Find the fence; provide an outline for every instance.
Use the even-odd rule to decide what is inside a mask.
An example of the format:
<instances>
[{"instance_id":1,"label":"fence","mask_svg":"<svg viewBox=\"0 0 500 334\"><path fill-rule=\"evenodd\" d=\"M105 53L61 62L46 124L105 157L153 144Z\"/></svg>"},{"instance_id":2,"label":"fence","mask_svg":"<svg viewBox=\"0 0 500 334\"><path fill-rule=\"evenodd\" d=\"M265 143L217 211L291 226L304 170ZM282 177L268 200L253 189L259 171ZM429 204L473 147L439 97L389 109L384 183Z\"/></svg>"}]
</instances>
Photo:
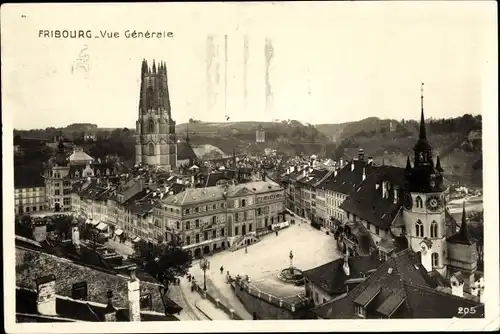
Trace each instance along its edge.
<instances>
[{"instance_id":1,"label":"fence","mask_svg":"<svg viewBox=\"0 0 500 334\"><path fill-rule=\"evenodd\" d=\"M201 295L208 300L215 306L220 309L228 315L231 319L236 320L243 320L234 310L229 308L225 305L221 303L220 299L216 298L215 298L205 291L197 284L193 280L192 284L195 290Z\"/></svg>"},{"instance_id":2,"label":"fence","mask_svg":"<svg viewBox=\"0 0 500 334\"><path fill-rule=\"evenodd\" d=\"M307 306L309 303L309 299L299 294L295 296L300 299L302 299L298 302L293 303L285 300L281 297L278 297L266 292L261 291L257 287L249 285L248 276L244 279L238 275L235 279L231 279L234 284L234 289L238 288L246 291L250 295L257 298L267 302L277 307L293 312Z\"/></svg>"}]
</instances>

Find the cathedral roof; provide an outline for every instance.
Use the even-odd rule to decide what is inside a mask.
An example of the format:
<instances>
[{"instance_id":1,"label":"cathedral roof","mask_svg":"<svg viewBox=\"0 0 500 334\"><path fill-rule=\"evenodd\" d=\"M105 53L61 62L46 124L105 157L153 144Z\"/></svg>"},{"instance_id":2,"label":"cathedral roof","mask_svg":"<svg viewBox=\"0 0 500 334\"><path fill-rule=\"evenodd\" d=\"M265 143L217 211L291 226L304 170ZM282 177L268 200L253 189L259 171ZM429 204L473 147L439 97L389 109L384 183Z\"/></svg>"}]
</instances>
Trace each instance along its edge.
<instances>
[{"instance_id":1,"label":"cathedral roof","mask_svg":"<svg viewBox=\"0 0 500 334\"><path fill-rule=\"evenodd\" d=\"M197 159L197 157L189 143L181 141L177 143L177 160L184 160L193 159L191 160Z\"/></svg>"}]
</instances>

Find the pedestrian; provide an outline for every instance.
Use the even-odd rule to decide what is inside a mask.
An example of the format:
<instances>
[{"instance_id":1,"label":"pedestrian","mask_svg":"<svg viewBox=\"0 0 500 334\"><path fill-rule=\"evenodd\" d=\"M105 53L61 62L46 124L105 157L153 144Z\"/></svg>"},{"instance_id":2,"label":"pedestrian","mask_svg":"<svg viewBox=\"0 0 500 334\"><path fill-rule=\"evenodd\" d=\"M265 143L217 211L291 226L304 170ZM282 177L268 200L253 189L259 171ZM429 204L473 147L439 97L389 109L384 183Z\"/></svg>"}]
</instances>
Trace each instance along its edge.
<instances>
[{"instance_id":1,"label":"pedestrian","mask_svg":"<svg viewBox=\"0 0 500 334\"><path fill-rule=\"evenodd\" d=\"M278 230L277 229L275 230L276 236L278 236Z\"/></svg>"},{"instance_id":2,"label":"pedestrian","mask_svg":"<svg viewBox=\"0 0 500 334\"><path fill-rule=\"evenodd\" d=\"M221 275L222 274L223 274L224 269L222 265L220 268Z\"/></svg>"},{"instance_id":3,"label":"pedestrian","mask_svg":"<svg viewBox=\"0 0 500 334\"><path fill-rule=\"evenodd\" d=\"M245 246L245 254L249 253L248 252L247 246Z\"/></svg>"}]
</instances>

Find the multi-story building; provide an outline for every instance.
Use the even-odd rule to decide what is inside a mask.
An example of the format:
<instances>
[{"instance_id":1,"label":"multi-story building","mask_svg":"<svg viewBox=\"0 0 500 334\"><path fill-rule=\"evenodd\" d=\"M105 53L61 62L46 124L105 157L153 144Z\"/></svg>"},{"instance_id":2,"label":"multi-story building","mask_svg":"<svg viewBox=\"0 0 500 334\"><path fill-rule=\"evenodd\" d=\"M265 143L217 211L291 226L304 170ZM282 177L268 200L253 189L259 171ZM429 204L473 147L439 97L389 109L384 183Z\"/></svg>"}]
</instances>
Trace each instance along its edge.
<instances>
[{"instance_id":1,"label":"multi-story building","mask_svg":"<svg viewBox=\"0 0 500 334\"><path fill-rule=\"evenodd\" d=\"M114 177L115 171L112 162L94 162L94 158L85 153L81 148L76 147L70 155L66 154L62 136L60 137L57 151L55 156L49 159L48 163L44 165L44 170L43 174L46 191L48 209L58 212L61 211L71 211L71 194L73 182L91 177L98 177L105 178Z\"/></svg>"},{"instance_id":2,"label":"multi-story building","mask_svg":"<svg viewBox=\"0 0 500 334\"><path fill-rule=\"evenodd\" d=\"M427 140L423 110L422 106L419 138L414 148L414 161L412 166L409 156L406 167L381 166L362 181L340 206L346 213L346 220L341 227L343 236L339 244L343 248L350 249L352 253L364 254L377 251L381 259L386 259L398 251L407 248L421 255L421 262L427 271L449 277L457 271L461 271L465 279L466 290L477 281L477 251L476 242L471 237L467 226L464 207L464 217L458 233L456 222L450 214L446 206L446 187L443 177L443 170L438 156L435 163L432 156L432 148Z\"/></svg>"},{"instance_id":3,"label":"multi-story building","mask_svg":"<svg viewBox=\"0 0 500 334\"><path fill-rule=\"evenodd\" d=\"M174 196L169 196L162 200L157 212L157 219L166 233L167 240L182 240L185 248L196 257L206 253L229 247L238 247L253 241L258 234L272 229L273 225L284 221L284 189L272 181L255 181L236 185L225 185L201 188L191 188Z\"/></svg>"},{"instance_id":4,"label":"multi-story building","mask_svg":"<svg viewBox=\"0 0 500 334\"><path fill-rule=\"evenodd\" d=\"M15 200L15 214L31 213L39 211L43 211L47 209L44 180L39 173L39 169L35 169L27 167L17 167L14 172Z\"/></svg>"}]
</instances>

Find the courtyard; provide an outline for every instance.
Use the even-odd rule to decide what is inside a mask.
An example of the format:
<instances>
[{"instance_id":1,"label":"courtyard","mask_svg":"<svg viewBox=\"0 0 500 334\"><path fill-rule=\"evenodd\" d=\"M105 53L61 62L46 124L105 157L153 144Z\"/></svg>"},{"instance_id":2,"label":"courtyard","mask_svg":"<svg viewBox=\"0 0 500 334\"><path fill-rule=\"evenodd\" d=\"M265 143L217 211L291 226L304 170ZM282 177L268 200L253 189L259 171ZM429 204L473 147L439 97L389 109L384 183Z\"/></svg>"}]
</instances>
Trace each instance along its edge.
<instances>
[{"instance_id":1,"label":"courtyard","mask_svg":"<svg viewBox=\"0 0 500 334\"><path fill-rule=\"evenodd\" d=\"M225 251L208 257L210 268L206 271L208 292L227 306L233 308L239 314L245 318L251 318L233 292L231 287L226 280L226 272L229 271L231 277L248 275L251 283L260 290L279 297L290 297L305 293L303 286L298 286L281 282L277 276L281 270L290 267L289 253L293 251L293 266L304 271L324 264L334 260L341 256L337 249L335 240L332 236L314 228L309 224L297 223L280 231L277 237L273 232L263 237L260 242L248 246L246 253L244 248L233 252ZM199 261L194 261L190 273L195 276L198 283L203 287L203 272L199 265ZM223 266L223 273L219 270Z\"/></svg>"}]
</instances>

